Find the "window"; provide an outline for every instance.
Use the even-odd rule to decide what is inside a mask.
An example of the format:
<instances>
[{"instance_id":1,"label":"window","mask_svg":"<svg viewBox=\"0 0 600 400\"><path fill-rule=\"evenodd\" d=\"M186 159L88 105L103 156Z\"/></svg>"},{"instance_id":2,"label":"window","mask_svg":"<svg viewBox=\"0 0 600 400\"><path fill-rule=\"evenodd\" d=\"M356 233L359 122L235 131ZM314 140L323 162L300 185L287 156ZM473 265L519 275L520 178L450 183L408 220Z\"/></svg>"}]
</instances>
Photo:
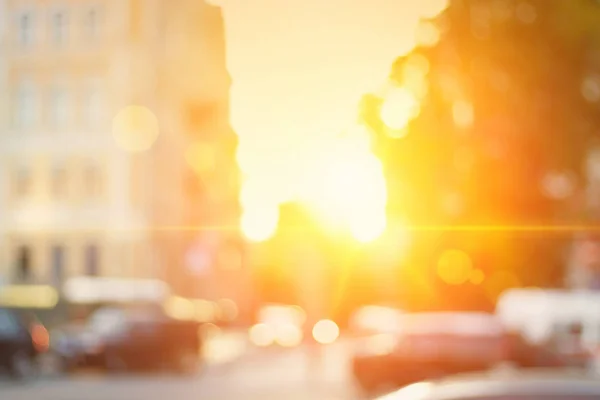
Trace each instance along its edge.
<instances>
[{"instance_id":1,"label":"window","mask_svg":"<svg viewBox=\"0 0 600 400\"><path fill-rule=\"evenodd\" d=\"M99 92L95 88L91 88L86 95L84 102L84 114L85 126L89 128L95 128L100 121L100 96Z\"/></svg>"},{"instance_id":2,"label":"window","mask_svg":"<svg viewBox=\"0 0 600 400\"><path fill-rule=\"evenodd\" d=\"M11 312L5 309L0 309L0 338L9 338L13 337L19 333L20 329L19 323L18 323L17 319L13 316Z\"/></svg>"},{"instance_id":3,"label":"window","mask_svg":"<svg viewBox=\"0 0 600 400\"><path fill-rule=\"evenodd\" d=\"M67 14L64 12L56 12L52 17L52 21L51 25L52 27L52 36L54 44L58 46L62 46L67 42L68 38L68 25Z\"/></svg>"},{"instance_id":4,"label":"window","mask_svg":"<svg viewBox=\"0 0 600 400\"><path fill-rule=\"evenodd\" d=\"M17 249L16 259L17 269L16 267L17 280L23 282L28 281L30 277L31 271L31 251L29 247L24 244Z\"/></svg>"},{"instance_id":5,"label":"window","mask_svg":"<svg viewBox=\"0 0 600 400\"><path fill-rule=\"evenodd\" d=\"M96 198L100 196L102 192L102 181L101 174L99 170L96 166L91 165L86 168L84 174L84 182L85 194L87 198L92 199Z\"/></svg>"},{"instance_id":6,"label":"window","mask_svg":"<svg viewBox=\"0 0 600 400\"><path fill-rule=\"evenodd\" d=\"M50 103L50 117L52 126L56 128L63 128L67 126L69 117L69 108L68 95L66 90L62 87L57 86L52 90Z\"/></svg>"},{"instance_id":7,"label":"window","mask_svg":"<svg viewBox=\"0 0 600 400\"><path fill-rule=\"evenodd\" d=\"M33 86L30 82L22 82L16 90L16 98L14 102L14 121L17 128L25 129L30 128L34 125L36 112L35 93Z\"/></svg>"},{"instance_id":8,"label":"window","mask_svg":"<svg viewBox=\"0 0 600 400\"><path fill-rule=\"evenodd\" d=\"M93 244L86 246L85 253L85 274L89 276L99 276L99 251L97 246Z\"/></svg>"},{"instance_id":9,"label":"window","mask_svg":"<svg viewBox=\"0 0 600 400\"><path fill-rule=\"evenodd\" d=\"M64 249L61 245L56 245L52 247L51 254L52 266L51 275L52 282L55 286L59 286L63 283L64 275Z\"/></svg>"},{"instance_id":10,"label":"window","mask_svg":"<svg viewBox=\"0 0 600 400\"><path fill-rule=\"evenodd\" d=\"M27 167L22 166L18 168L15 172L13 180L13 191L15 196L19 198L25 197L29 194L31 187L31 173Z\"/></svg>"},{"instance_id":11,"label":"window","mask_svg":"<svg viewBox=\"0 0 600 400\"><path fill-rule=\"evenodd\" d=\"M57 166L52 170L51 187L52 195L56 198L64 197L67 191L67 183L66 170L61 166Z\"/></svg>"},{"instance_id":12,"label":"window","mask_svg":"<svg viewBox=\"0 0 600 400\"><path fill-rule=\"evenodd\" d=\"M19 16L18 23L18 38L19 44L23 47L28 47L32 45L34 37L33 20L33 15L30 13L25 13Z\"/></svg>"},{"instance_id":13,"label":"window","mask_svg":"<svg viewBox=\"0 0 600 400\"><path fill-rule=\"evenodd\" d=\"M93 8L86 13L85 18L85 28L87 39L90 41L96 41L100 34L100 16L98 10Z\"/></svg>"},{"instance_id":14,"label":"window","mask_svg":"<svg viewBox=\"0 0 600 400\"><path fill-rule=\"evenodd\" d=\"M101 88L99 80L91 80L86 86L84 93L83 104L83 115L84 127L94 129L98 127L102 120L103 108L103 101Z\"/></svg>"}]
</instances>

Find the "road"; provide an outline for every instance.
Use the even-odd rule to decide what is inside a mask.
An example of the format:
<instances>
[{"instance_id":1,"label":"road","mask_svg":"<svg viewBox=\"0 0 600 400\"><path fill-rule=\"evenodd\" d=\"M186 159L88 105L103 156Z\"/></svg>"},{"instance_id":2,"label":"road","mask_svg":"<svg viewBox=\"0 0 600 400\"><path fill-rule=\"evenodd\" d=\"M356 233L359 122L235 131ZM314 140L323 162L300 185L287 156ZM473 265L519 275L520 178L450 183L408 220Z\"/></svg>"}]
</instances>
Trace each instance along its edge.
<instances>
[{"instance_id":1,"label":"road","mask_svg":"<svg viewBox=\"0 0 600 400\"><path fill-rule=\"evenodd\" d=\"M0 383L0 399L5 400L55 400L107 400L163 400L172 399L185 400L189 399L218 400L267 400L271 399L304 400L322 399L327 400L355 399L357 397L348 377L348 348L342 344L328 346L322 353L321 359L317 361L309 356L309 352L304 348L272 351L264 350L247 351L236 360L209 366L204 372L192 377L182 377L153 374L115 377L103 375L83 374L71 378L65 377L47 377L28 384Z\"/></svg>"}]
</instances>

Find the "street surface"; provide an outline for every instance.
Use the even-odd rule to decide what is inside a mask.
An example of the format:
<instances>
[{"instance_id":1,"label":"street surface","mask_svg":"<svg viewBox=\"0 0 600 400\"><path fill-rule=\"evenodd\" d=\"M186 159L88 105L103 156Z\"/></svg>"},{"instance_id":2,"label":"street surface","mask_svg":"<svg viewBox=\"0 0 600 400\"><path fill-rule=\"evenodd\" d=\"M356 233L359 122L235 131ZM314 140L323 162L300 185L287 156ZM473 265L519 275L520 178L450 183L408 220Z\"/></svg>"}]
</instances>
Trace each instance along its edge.
<instances>
[{"instance_id":1,"label":"street surface","mask_svg":"<svg viewBox=\"0 0 600 400\"><path fill-rule=\"evenodd\" d=\"M325 347L320 360L310 357L311 351L303 347L289 350L277 349L260 350L253 348L246 349L237 359L214 363L196 376L182 377L157 374L116 376L88 373L75 375L74 377L56 376L44 377L35 382L27 384L16 384L5 381L0 383L0 399L5 400L107 400L163 400L170 399L185 400L189 399L218 400L266 400L271 399L304 400L320 399L327 400L355 399L356 395L348 375L348 344L341 343Z\"/></svg>"}]
</instances>

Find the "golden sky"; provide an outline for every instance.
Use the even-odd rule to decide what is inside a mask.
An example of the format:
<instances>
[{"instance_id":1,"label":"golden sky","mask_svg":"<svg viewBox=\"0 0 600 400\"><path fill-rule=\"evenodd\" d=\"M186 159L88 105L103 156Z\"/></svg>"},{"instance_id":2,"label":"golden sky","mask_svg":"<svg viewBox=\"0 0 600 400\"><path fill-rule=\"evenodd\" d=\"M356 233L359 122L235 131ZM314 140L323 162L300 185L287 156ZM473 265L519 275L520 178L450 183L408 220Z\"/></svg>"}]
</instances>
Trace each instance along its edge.
<instances>
[{"instance_id":1,"label":"golden sky","mask_svg":"<svg viewBox=\"0 0 600 400\"><path fill-rule=\"evenodd\" d=\"M441 3L439 0L217 0L223 8L226 27L228 66L234 81L232 92L232 111L234 127L240 135L256 137L293 134L290 129L309 136L338 133L352 115L358 98L367 91L373 90L383 83L394 59L414 45L414 35L420 13L428 3Z\"/></svg>"},{"instance_id":2,"label":"golden sky","mask_svg":"<svg viewBox=\"0 0 600 400\"><path fill-rule=\"evenodd\" d=\"M351 127L356 119L358 101L364 93L376 90L384 85L394 59L412 49L420 17L434 16L448 4L446 0L212 0L223 8L226 30L228 67L233 80L231 95L231 122L239 137L239 163L244 173L248 176L260 179L264 188L281 186L283 181L295 182L303 179L304 168L332 139Z\"/></svg>"}]
</instances>

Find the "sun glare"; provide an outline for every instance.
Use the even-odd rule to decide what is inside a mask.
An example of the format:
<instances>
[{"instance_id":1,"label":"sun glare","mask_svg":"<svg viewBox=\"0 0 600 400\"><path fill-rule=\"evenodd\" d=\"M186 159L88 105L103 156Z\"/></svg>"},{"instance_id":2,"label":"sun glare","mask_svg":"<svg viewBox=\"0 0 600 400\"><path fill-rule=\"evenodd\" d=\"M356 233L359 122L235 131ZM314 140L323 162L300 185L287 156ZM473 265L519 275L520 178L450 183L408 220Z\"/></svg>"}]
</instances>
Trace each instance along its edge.
<instances>
[{"instance_id":1,"label":"sun glare","mask_svg":"<svg viewBox=\"0 0 600 400\"><path fill-rule=\"evenodd\" d=\"M267 240L275 233L279 217L278 209L276 205L266 206L268 205L262 205L242 210L241 226L242 230L248 239L257 242L261 242Z\"/></svg>"},{"instance_id":2,"label":"sun glare","mask_svg":"<svg viewBox=\"0 0 600 400\"><path fill-rule=\"evenodd\" d=\"M417 116L420 110L419 103L413 94L408 90L404 88L393 88L386 97L380 113L382 120L387 127L393 130L399 131L406 127L410 120Z\"/></svg>"},{"instance_id":3,"label":"sun glare","mask_svg":"<svg viewBox=\"0 0 600 400\"><path fill-rule=\"evenodd\" d=\"M228 66L233 78L231 97L231 122L239 137L237 161L245 180L239 197L243 212L241 228L246 237L254 241L268 240L277 230L280 205L290 201L299 202L317 212L325 226L345 229L361 242L369 242L378 238L386 229L386 184L381 164L371 149L371 135L365 127L355 123L359 115L358 105L362 96L386 83L381 81L396 58L409 53L420 42L430 46L439 36L437 28L427 20L436 16L448 6L448 0L423 0L418 7L405 7L401 23L395 21L387 23L384 17L399 7L395 2L378 1L378 14L363 15L361 2L350 5L339 0L341 13L334 19L314 20L324 3L316 0L297 2L306 13L290 15L283 30L273 32L261 21L246 16L257 8L242 2L220 0L227 21ZM409 122L420 113L420 101L428 91L426 77L430 62L423 56L411 55L402 82L387 87L380 116L390 130L389 135L396 139L407 134ZM372 32L379 44L349 49L343 45L351 37L363 37L365 32ZM262 47L248 51L249 32L256 32L257 25L268 40L251 39ZM305 39L306 32L312 32L316 45L309 48L295 46L298 37ZM272 3L271 14L278 15L286 7ZM201 169L210 167L210 157L203 155L204 162L196 166ZM255 18L273 18L261 11ZM257 51L265 56L255 58ZM365 39L356 43L371 43ZM313 29L316 23L322 28Z\"/></svg>"}]
</instances>

